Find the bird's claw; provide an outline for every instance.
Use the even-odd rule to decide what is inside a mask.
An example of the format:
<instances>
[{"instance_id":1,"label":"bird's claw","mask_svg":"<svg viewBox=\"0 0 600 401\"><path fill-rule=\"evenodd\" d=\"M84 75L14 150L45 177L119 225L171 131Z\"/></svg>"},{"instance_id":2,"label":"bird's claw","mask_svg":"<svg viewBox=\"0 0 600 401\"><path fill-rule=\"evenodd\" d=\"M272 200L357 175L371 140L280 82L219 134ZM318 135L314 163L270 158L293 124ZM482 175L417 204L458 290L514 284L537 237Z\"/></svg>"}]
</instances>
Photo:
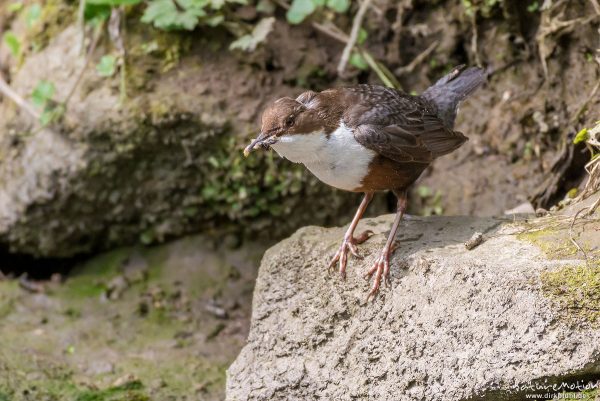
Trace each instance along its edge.
<instances>
[{"instance_id":1,"label":"bird's claw","mask_svg":"<svg viewBox=\"0 0 600 401\"><path fill-rule=\"evenodd\" d=\"M358 237L352 237L344 238L340 247L334 256L331 260L328 266L329 272L339 261L339 272L343 280L346 278L346 268L348 257L348 251L355 257L359 259L363 259L363 256L359 254L357 246L359 244L361 244L367 240L373 233L371 230L367 230L359 235Z\"/></svg>"},{"instance_id":2,"label":"bird's claw","mask_svg":"<svg viewBox=\"0 0 600 401\"><path fill-rule=\"evenodd\" d=\"M375 262L373 266L365 275L365 279L368 279L374 276L373 283L371 289L367 295L366 302L368 302L371 297L375 299L377 294L378 294L382 279L387 287L391 285L389 276L390 268L389 258L390 252L384 251L378 258Z\"/></svg>"}]
</instances>

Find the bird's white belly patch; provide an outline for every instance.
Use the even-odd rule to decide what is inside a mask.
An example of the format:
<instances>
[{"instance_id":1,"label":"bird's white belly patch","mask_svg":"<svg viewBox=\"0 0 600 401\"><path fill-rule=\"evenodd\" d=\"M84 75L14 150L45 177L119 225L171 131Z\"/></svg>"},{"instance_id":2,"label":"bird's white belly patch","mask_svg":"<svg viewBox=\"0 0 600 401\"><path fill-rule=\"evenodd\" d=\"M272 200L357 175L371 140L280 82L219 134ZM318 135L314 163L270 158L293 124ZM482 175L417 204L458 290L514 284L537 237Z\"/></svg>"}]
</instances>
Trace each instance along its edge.
<instances>
[{"instance_id":1,"label":"bird's white belly patch","mask_svg":"<svg viewBox=\"0 0 600 401\"><path fill-rule=\"evenodd\" d=\"M328 137L322 132L317 132L306 134L284 135L272 147L277 153L293 162L302 163L318 178L325 183L337 188L352 191L361 185L363 179L368 172L369 165L376 153L364 147L356 141L351 131L343 123Z\"/></svg>"}]
</instances>

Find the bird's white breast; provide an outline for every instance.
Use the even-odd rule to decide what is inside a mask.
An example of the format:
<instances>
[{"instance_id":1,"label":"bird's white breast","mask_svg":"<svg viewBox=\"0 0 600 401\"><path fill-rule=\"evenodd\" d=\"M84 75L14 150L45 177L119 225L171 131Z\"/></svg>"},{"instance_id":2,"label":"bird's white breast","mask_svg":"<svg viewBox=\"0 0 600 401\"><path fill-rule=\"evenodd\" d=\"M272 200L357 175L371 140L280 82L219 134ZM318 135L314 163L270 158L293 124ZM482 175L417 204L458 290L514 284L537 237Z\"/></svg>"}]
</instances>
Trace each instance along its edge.
<instances>
[{"instance_id":1,"label":"bird's white breast","mask_svg":"<svg viewBox=\"0 0 600 401\"><path fill-rule=\"evenodd\" d=\"M302 163L318 178L325 183L334 187L345 190L353 190L360 186L361 182L368 172L369 165L375 156L374 152L366 148L356 141L351 130L341 123L339 128L332 132L329 137L323 132L317 132L306 134L284 135L272 147L278 154L293 162Z\"/></svg>"}]
</instances>

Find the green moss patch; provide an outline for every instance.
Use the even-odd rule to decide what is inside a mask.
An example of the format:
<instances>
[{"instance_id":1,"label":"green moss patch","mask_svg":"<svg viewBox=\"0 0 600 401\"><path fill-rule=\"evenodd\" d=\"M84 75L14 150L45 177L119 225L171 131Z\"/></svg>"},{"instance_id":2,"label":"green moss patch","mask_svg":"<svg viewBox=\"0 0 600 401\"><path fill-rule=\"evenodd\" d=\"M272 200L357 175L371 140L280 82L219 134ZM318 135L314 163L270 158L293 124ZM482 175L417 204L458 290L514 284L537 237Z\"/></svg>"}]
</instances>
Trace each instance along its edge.
<instances>
[{"instance_id":1,"label":"green moss patch","mask_svg":"<svg viewBox=\"0 0 600 401\"><path fill-rule=\"evenodd\" d=\"M542 289L545 295L553 300L566 312L568 316L587 321L596 325L600 323L600 260L596 260L588 265L584 264L575 266L570 266L564 267L556 271L550 271L542 273L541 277L542 285Z\"/></svg>"},{"instance_id":2,"label":"green moss patch","mask_svg":"<svg viewBox=\"0 0 600 401\"><path fill-rule=\"evenodd\" d=\"M522 233L518 234L517 238L520 240L529 242L539 247L546 255L549 259L561 259L571 257L579 251L572 242L568 239L568 234L560 230L549 228L544 228L542 229L532 229Z\"/></svg>"},{"instance_id":3,"label":"green moss patch","mask_svg":"<svg viewBox=\"0 0 600 401\"><path fill-rule=\"evenodd\" d=\"M47 46L51 39L55 37L76 19L77 7L77 2L64 0L45 0L42 5L39 21L36 21L28 34L28 39L34 51L38 51Z\"/></svg>"}]
</instances>

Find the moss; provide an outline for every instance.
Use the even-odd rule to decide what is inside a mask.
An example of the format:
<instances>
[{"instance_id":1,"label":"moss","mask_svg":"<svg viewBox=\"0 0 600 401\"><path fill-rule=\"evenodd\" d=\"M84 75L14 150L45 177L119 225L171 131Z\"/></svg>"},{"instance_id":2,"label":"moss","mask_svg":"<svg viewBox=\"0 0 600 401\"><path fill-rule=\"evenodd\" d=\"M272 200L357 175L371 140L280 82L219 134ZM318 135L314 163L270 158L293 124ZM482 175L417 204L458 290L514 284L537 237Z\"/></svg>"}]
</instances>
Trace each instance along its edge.
<instances>
[{"instance_id":1,"label":"moss","mask_svg":"<svg viewBox=\"0 0 600 401\"><path fill-rule=\"evenodd\" d=\"M69 278L65 296L77 298L98 298L106 289L103 281L116 274L132 250L125 248L121 248L98 256L92 259L74 271Z\"/></svg>"},{"instance_id":2,"label":"moss","mask_svg":"<svg viewBox=\"0 0 600 401\"><path fill-rule=\"evenodd\" d=\"M574 266L567 266L555 271L544 272L541 276L542 288L543 293L557 303L562 310L568 315L566 316L584 320L595 325L600 324L600 260L593 260L591 263Z\"/></svg>"},{"instance_id":3,"label":"moss","mask_svg":"<svg viewBox=\"0 0 600 401\"><path fill-rule=\"evenodd\" d=\"M516 235L519 240L529 242L539 247L546 255L549 259L562 259L577 254L578 250L568 237L568 232L555 228L546 227L542 228L529 227L526 231Z\"/></svg>"},{"instance_id":4,"label":"moss","mask_svg":"<svg viewBox=\"0 0 600 401\"><path fill-rule=\"evenodd\" d=\"M151 399L144 390L143 384L138 380L133 380L122 385L108 388L104 390L90 390L84 391L75 397L74 401L148 401Z\"/></svg>"},{"instance_id":5,"label":"moss","mask_svg":"<svg viewBox=\"0 0 600 401\"><path fill-rule=\"evenodd\" d=\"M38 20L28 33L27 41L31 44L31 48L37 52L47 46L51 39L55 37L76 19L77 7L77 2L65 0L45 0L42 5L40 20Z\"/></svg>"},{"instance_id":6,"label":"moss","mask_svg":"<svg viewBox=\"0 0 600 401\"><path fill-rule=\"evenodd\" d=\"M118 386L112 386L105 389L91 389L73 383L70 378L61 378L59 379L52 379L30 380L20 388L20 392L14 392L10 390L6 393L0 391L0 401L6 400L9 401L45 400L60 401L66 400L79 401L149 401L150 399L142 384L138 379Z\"/></svg>"},{"instance_id":7,"label":"moss","mask_svg":"<svg viewBox=\"0 0 600 401\"><path fill-rule=\"evenodd\" d=\"M565 392L561 393L561 399L568 400L586 400L593 401L597 400L600 395L600 389L596 388L592 389L586 390L579 392ZM599 384L594 384L595 387Z\"/></svg>"},{"instance_id":8,"label":"moss","mask_svg":"<svg viewBox=\"0 0 600 401\"><path fill-rule=\"evenodd\" d=\"M192 36L184 32L168 32L154 28L148 24L141 23L139 14L134 14L127 17L128 33L126 46L128 50L127 63L127 75L128 89L135 91L147 90L158 76L171 70L177 66L183 56L189 52L192 42ZM165 113L170 110L166 109Z\"/></svg>"},{"instance_id":9,"label":"moss","mask_svg":"<svg viewBox=\"0 0 600 401\"><path fill-rule=\"evenodd\" d=\"M16 281L0 281L0 319L11 313L14 309L15 304L14 300L20 290Z\"/></svg>"}]
</instances>

